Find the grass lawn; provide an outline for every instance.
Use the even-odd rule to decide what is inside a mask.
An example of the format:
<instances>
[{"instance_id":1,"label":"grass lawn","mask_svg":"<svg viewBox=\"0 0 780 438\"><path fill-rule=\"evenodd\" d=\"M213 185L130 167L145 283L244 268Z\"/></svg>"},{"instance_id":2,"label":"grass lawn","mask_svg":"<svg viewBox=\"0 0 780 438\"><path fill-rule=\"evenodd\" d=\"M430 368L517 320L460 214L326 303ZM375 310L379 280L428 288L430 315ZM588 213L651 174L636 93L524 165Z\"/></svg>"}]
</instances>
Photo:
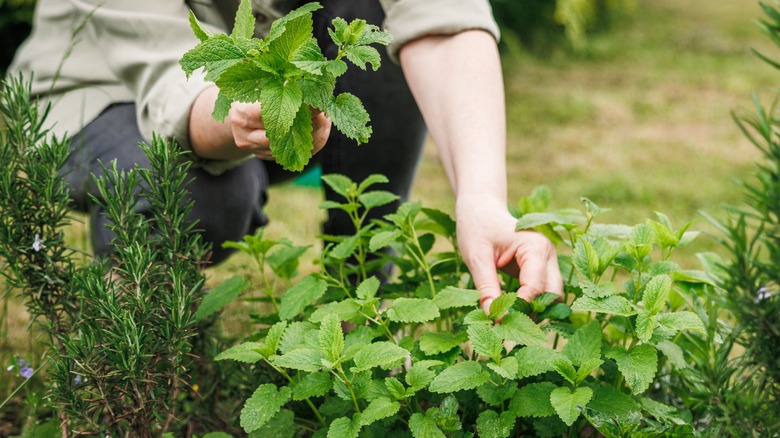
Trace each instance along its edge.
<instances>
[{"instance_id":1,"label":"grass lawn","mask_svg":"<svg viewBox=\"0 0 780 438\"><path fill-rule=\"evenodd\" d=\"M639 0L635 11L606 33L593 36L585 52L574 55L563 51L542 57L507 48L504 55L508 126L509 201L514 202L542 183L554 191L554 208L578 207L582 195L611 210L602 221L632 224L653 216L655 211L665 212L677 226L695 219L694 229L705 233L686 253L682 263L695 266L695 251L720 251L711 235L713 229L698 212L703 211L717 217L724 217L723 203L739 203L742 194L733 179L748 179L759 153L746 141L731 118L731 112L749 109L754 90L765 103L772 101L778 74L751 53L751 47L773 56L772 46L753 23L762 14L757 2L740 0ZM317 235L323 215L317 208L322 196L316 188L287 185L272 188L267 212L272 220L265 235L290 238L294 243L318 245ZM454 209L454 201L433 144L428 144L412 199L451 213ZM29 352L31 345L26 331L28 321L15 295L0 302L0 360L5 361L13 354ZM247 274L254 268L251 260L238 255L219 267L208 271L211 284L235 273ZM83 226L75 225L73 233L75 242L83 241ZM0 398L4 398L6 386L0 384ZM235 309L237 316L245 315L245 310ZM317 251L310 251L309 264Z\"/></svg>"}]
</instances>

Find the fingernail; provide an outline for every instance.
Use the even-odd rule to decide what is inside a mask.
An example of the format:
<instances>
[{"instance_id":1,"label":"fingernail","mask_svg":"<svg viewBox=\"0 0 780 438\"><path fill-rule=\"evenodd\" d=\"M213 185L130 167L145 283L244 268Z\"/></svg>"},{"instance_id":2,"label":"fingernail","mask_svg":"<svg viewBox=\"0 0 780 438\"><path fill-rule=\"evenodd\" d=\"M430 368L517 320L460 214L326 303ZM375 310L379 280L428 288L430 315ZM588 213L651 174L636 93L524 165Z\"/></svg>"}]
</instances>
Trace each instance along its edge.
<instances>
[{"instance_id":1,"label":"fingernail","mask_svg":"<svg viewBox=\"0 0 780 438\"><path fill-rule=\"evenodd\" d=\"M485 308L489 309L490 307L490 306L494 300L494 299L491 298L484 301L484 304Z\"/></svg>"}]
</instances>

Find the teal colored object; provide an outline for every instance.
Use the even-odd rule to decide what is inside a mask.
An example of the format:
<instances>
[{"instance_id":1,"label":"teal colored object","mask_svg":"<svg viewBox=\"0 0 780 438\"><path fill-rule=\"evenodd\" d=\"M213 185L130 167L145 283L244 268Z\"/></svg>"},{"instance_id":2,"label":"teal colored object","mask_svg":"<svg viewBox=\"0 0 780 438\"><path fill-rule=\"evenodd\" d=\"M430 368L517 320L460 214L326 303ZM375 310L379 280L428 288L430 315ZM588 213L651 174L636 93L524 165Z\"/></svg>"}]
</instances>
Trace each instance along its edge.
<instances>
[{"instance_id":1,"label":"teal colored object","mask_svg":"<svg viewBox=\"0 0 780 438\"><path fill-rule=\"evenodd\" d=\"M322 187L321 177L322 175L322 169L319 164L305 171L294 180L293 184L297 186L312 187Z\"/></svg>"}]
</instances>

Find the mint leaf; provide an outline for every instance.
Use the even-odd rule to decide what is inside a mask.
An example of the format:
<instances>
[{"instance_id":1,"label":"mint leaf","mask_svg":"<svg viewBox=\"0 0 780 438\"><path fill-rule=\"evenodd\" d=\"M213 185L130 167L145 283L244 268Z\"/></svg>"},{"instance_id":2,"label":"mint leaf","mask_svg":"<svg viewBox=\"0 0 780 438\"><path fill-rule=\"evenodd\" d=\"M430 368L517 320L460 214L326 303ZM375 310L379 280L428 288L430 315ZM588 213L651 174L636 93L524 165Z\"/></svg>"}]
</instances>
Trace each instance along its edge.
<instances>
[{"instance_id":1,"label":"mint leaf","mask_svg":"<svg viewBox=\"0 0 780 438\"><path fill-rule=\"evenodd\" d=\"M358 198L359 202L367 209L369 209L385 205L400 199L400 197L392 192L377 190L375 191L369 191L361 194Z\"/></svg>"},{"instance_id":2,"label":"mint leaf","mask_svg":"<svg viewBox=\"0 0 780 438\"><path fill-rule=\"evenodd\" d=\"M384 397L380 397L371 401L367 407L362 412L360 419L360 426L367 426L375 422L396 414L400 408L400 404L396 401L392 401Z\"/></svg>"},{"instance_id":3,"label":"mint leaf","mask_svg":"<svg viewBox=\"0 0 780 438\"><path fill-rule=\"evenodd\" d=\"M287 402L290 398L291 394L290 388L284 387L278 390L275 384L268 384L260 385L246 402L240 414L240 425L248 434L264 426Z\"/></svg>"},{"instance_id":4,"label":"mint leaf","mask_svg":"<svg viewBox=\"0 0 780 438\"><path fill-rule=\"evenodd\" d=\"M361 429L360 420L361 414L355 414L355 416L351 419L347 417L342 417L338 418L331 423L327 434L327 438L357 438Z\"/></svg>"},{"instance_id":5,"label":"mint leaf","mask_svg":"<svg viewBox=\"0 0 780 438\"><path fill-rule=\"evenodd\" d=\"M276 356L272 358L271 362L278 367L310 372L315 372L319 371L324 367L322 362L325 358L324 354L320 350L309 348L300 348L291 351L281 356Z\"/></svg>"},{"instance_id":6,"label":"mint leaf","mask_svg":"<svg viewBox=\"0 0 780 438\"><path fill-rule=\"evenodd\" d=\"M567 426L571 426L580 414L578 406L586 406L593 396L593 391L587 387L578 387L573 393L569 388L563 387L559 387L552 391L550 398L552 404L556 412L561 419Z\"/></svg>"},{"instance_id":7,"label":"mint leaf","mask_svg":"<svg viewBox=\"0 0 780 438\"><path fill-rule=\"evenodd\" d=\"M267 45L283 35L287 29L288 23L306 15L310 15L313 11L323 8L318 2L310 2L292 11L283 17L273 22L271 27L269 33L264 40L265 44Z\"/></svg>"},{"instance_id":8,"label":"mint leaf","mask_svg":"<svg viewBox=\"0 0 780 438\"><path fill-rule=\"evenodd\" d=\"M312 275L307 275L287 291L281 299L278 314L280 319L285 320L291 319L302 312L307 306L324 295L327 289L327 282Z\"/></svg>"},{"instance_id":9,"label":"mint leaf","mask_svg":"<svg viewBox=\"0 0 780 438\"><path fill-rule=\"evenodd\" d=\"M577 311L603 313L624 316L630 316L636 314L637 312L629 301L623 295L614 295L599 299L593 298L586 296L581 296L572 304L571 309Z\"/></svg>"},{"instance_id":10,"label":"mint leaf","mask_svg":"<svg viewBox=\"0 0 780 438\"><path fill-rule=\"evenodd\" d=\"M423 360L421 361L415 361L405 377L406 382L411 388L415 392L425 388L432 381L436 374L434 371L430 370L431 367L443 364L443 362L435 360Z\"/></svg>"},{"instance_id":11,"label":"mint leaf","mask_svg":"<svg viewBox=\"0 0 780 438\"><path fill-rule=\"evenodd\" d=\"M338 95L335 99L331 100L326 108L327 113L336 127L349 138L355 140L359 144L367 142L372 132L372 128L367 125L371 118L363 106L362 102L354 95L345 92Z\"/></svg>"},{"instance_id":12,"label":"mint leaf","mask_svg":"<svg viewBox=\"0 0 780 438\"><path fill-rule=\"evenodd\" d=\"M510 309L517 299L517 295L513 293L509 293L507 294L503 294L498 297L490 304L489 311L489 315L491 319L495 320L500 318L504 316L506 312Z\"/></svg>"},{"instance_id":13,"label":"mint leaf","mask_svg":"<svg viewBox=\"0 0 780 438\"><path fill-rule=\"evenodd\" d=\"M438 308L431 299L413 298L398 298L393 302L392 306L388 309L386 314L390 320L395 322L416 323L427 322L439 317L440 313Z\"/></svg>"},{"instance_id":14,"label":"mint leaf","mask_svg":"<svg viewBox=\"0 0 780 438\"><path fill-rule=\"evenodd\" d=\"M234 25L230 36L235 40L240 39L249 39L253 36L255 28L255 18L252 12L250 0L241 0L235 16Z\"/></svg>"},{"instance_id":15,"label":"mint leaf","mask_svg":"<svg viewBox=\"0 0 780 438\"><path fill-rule=\"evenodd\" d=\"M515 354L518 364L518 378L522 378L534 376L550 371L555 370L554 362L566 357L560 352L541 346L528 346L517 351Z\"/></svg>"},{"instance_id":16,"label":"mint leaf","mask_svg":"<svg viewBox=\"0 0 780 438\"><path fill-rule=\"evenodd\" d=\"M490 410L487 410L480 413L477 419L477 430L480 438L506 438L510 436L515 424L516 417L510 412L504 412L500 415L494 411Z\"/></svg>"},{"instance_id":17,"label":"mint leaf","mask_svg":"<svg viewBox=\"0 0 780 438\"><path fill-rule=\"evenodd\" d=\"M646 310L652 315L653 315L661 311L666 303L670 294L672 286L672 279L667 275L657 275L648 281L643 294L643 303Z\"/></svg>"},{"instance_id":18,"label":"mint leaf","mask_svg":"<svg viewBox=\"0 0 780 438\"><path fill-rule=\"evenodd\" d=\"M500 360L503 349L503 345L502 338L497 335L489 326L482 324L475 324L468 326L467 332L475 352L480 355L485 356L496 362Z\"/></svg>"},{"instance_id":19,"label":"mint leaf","mask_svg":"<svg viewBox=\"0 0 780 438\"><path fill-rule=\"evenodd\" d=\"M241 61L245 58L245 54L227 35L219 34L211 37L203 41L183 55L179 62L187 77L191 76L194 71L201 68L207 73L206 79L212 81L220 76L221 73L229 67Z\"/></svg>"},{"instance_id":20,"label":"mint leaf","mask_svg":"<svg viewBox=\"0 0 780 438\"><path fill-rule=\"evenodd\" d=\"M345 49L347 59L363 70L366 70L366 65L367 63L371 64L373 70L375 71L381 66L381 58L379 53L375 48L367 46L355 46Z\"/></svg>"},{"instance_id":21,"label":"mint leaf","mask_svg":"<svg viewBox=\"0 0 780 438\"><path fill-rule=\"evenodd\" d=\"M636 334L641 341L646 342L652 337L657 321L657 315L652 315L645 310L640 310L637 316L635 324Z\"/></svg>"},{"instance_id":22,"label":"mint leaf","mask_svg":"<svg viewBox=\"0 0 780 438\"><path fill-rule=\"evenodd\" d=\"M414 413L409 419L408 425L413 437L416 438L446 438L445 434L438 428L434 419L420 413Z\"/></svg>"},{"instance_id":23,"label":"mint leaf","mask_svg":"<svg viewBox=\"0 0 780 438\"><path fill-rule=\"evenodd\" d=\"M256 63L250 62L241 62L230 66L224 70L215 82L220 91L220 95L222 95L228 100L250 103L257 102L262 99L261 92L265 85L272 77L270 74L260 68Z\"/></svg>"},{"instance_id":24,"label":"mint leaf","mask_svg":"<svg viewBox=\"0 0 780 438\"><path fill-rule=\"evenodd\" d=\"M419 341L419 349L428 355L434 355L442 353L457 347L462 343L468 341L468 336L466 332L460 331L455 333L451 332L426 332L421 335Z\"/></svg>"},{"instance_id":25,"label":"mint leaf","mask_svg":"<svg viewBox=\"0 0 780 438\"><path fill-rule=\"evenodd\" d=\"M195 314L196 320L202 320L207 317L218 311L238 297L250 284L248 280L240 275L234 275L221 283L215 287L204 296Z\"/></svg>"},{"instance_id":26,"label":"mint leaf","mask_svg":"<svg viewBox=\"0 0 780 438\"><path fill-rule=\"evenodd\" d=\"M369 242L369 249L371 252L375 252L390 245L390 244L399 240L397 239L403 235L402 231L395 229L391 231L378 232L372 236ZM434 300L435 303L435 297Z\"/></svg>"},{"instance_id":27,"label":"mint leaf","mask_svg":"<svg viewBox=\"0 0 780 438\"><path fill-rule=\"evenodd\" d=\"M681 312L663 313L658 315L658 323L663 327L674 333L685 330L694 330L706 335L706 329L702 320L697 314L689 311L679 311Z\"/></svg>"},{"instance_id":28,"label":"mint leaf","mask_svg":"<svg viewBox=\"0 0 780 438\"><path fill-rule=\"evenodd\" d=\"M487 363L486 366L495 372L502 377L509 379L515 379L517 375L519 367L516 358L511 356L500 359L500 363Z\"/></svg>"},{"instance_id":29,"label":"mint leaf","mask_svg":"<svg viewBox=\"0 0 780 438\"><path fill-rule=\"evenodd\" d=\"M292 171L301 171L309 161L312 156L313 147L313 143L311 119L311 112L307 105L301 105L296 115L291 129L280 138L269 136L271 150L276 162L280 164L284 169Z\"/></svg>"},{"instance_id":30,"label":"mint leaf","mask_svg":"<svg viewBox=\"0 0 780 438\"><path fill-rule=\"evenodd\" d=\"M501 323L494 326L492 328L498 336L505 340L509 340L524 345L544 345L547 341L545 334L527 315L519 312L511 312L502 318Z\"/></svg>"},{"instance_id":31,"label":"mint leaf","mask_svg":"<svg viewBox=\"0 0 780 438\"><path fill-rule=\"evenodd\" d=\"M472 361L465 361L454 365L447 368L434 378L429 387L430 391L436 393L453 393L462 390L477 388L489 380L489 375L483 371L481 366L478 362Z\"/></svg>"},{"instance_id":32,"label":"mint leaf","mask_svg":"<svg viewBox=\"0 0 780 438\"><path fill-rule=\"evenodd\" d=\"M336 193L345 198L348 198L354 195L357 190L357 185L348 177L344 175L335 173L331 173L321 176L322 181Z\"/></svg>"},{"instance_id":33,"label":"mint leaf","mask_svg":"<svg viewBox=\"0 0 780 438\"><path fill-rule=\"evenodd\" d=\"M275 415L262 427L256 430L251 434L247 435L251 438L262 437L289 438L293 438L295 434L295 415L291 410L283 409ZM233 435L225 434L222 436L212 436L213 432L205 435L201 438L233 438Z\"/></svg>"},{"instance_id":34,"label":"mint leaf","mask_svg":"<svg viewBox=\"0 0 780 438\"><path fill-rule=\"evenodd\" d=\"M355 300L349 299L342 301L329 303L317 309L309 318L310 321L316 323L322 321L327 315L332 314L336 315L341 321L349 321L358 316L361 307Z\"/></svg>"},{"instance_id":35,"label":"mint leaf","mask_svg":"<svg viewBox=\"0 0 780 438\"><path fill-rule=\"evenodd\" d=\"M320 329L318 335L320 350L323 352L326 359L334 363L338 361L341 356L345 341L340 318L337 315L331 314L326 316L321 323Z\"/></svg>"},{"instance_id":36,"label":"mint leaf","mask_svg":"<svg viewBox=\"0 0 780 438\"><path fill-rule=\"evenodd\" d=\"M550 398L552 391L556 389L556 385L550 382L542 382L528 384L520 388L512 398L509 409L518 417L547 417L555 414L555 410L552 405Z\"/></svg>"},{"instance_id":37,"label":"mint leaf","mask_svg":"<svg viewBox=\"0 0 780 438\"><path fill-rule=\"evenodd\" d=\"M588 407L601 413L606 414L612 417L622 418L626 418L634 413L639 411L639 406L633 398L608 385L601 385L595 389L594 396Z\"/></svg>"},{"instance_id":38,"label":"mint leaf","mask_svg":"<svg viewBox=\"0 0 780 438\"><path fill-rule=\"evenodd\" d=\"M653 380L657 371L657 351L652 345L646 344L634 346L629 352L620 347L613 347L604 354L616 362L619 370L623 375L627 383L631 386L633 394L639 394L645 391Z\"/></svg>"},{"instance_id":39,"label":"mint leaf","mask_svg":"<svg viewBox=\"0 0 780 438\"><path fill-rule=\"evenodd\" d=\"M479 291L474 289L463 289L449 286L437 293L433 300L434 304L440 309L443 310L451 308L466 307L475 307L478 303L480 295Z\"/></svg>"},{"instance_id":40,"label":"mint leaf","mask_svg":"<svg viewBox=\"0 0 780 438\"><path fill-rule=\"evenodd\" d=\"M594 320L589 323L581 327L568 339L568 343L563 347L562 351L572 362L574 366L579 366L590 360L599 360L601 357L602 336L601 327L598 321Z\"/></svg>"},{"instance_id":41,"label":"mint leaf","mask_svg":"<svg viewBox=\"0 0 780 438\"><path fill-rule=\"evenodd\" d=\"M197 18L192 10L190 10L189 15L189 22L192 30L195 36L202 42L210 38L212 35L208 30L204 28Z\"/></svg>"},{"instance_id":42,"label":"mint leaf","mask_svg":"<svg viewBox=\"0 0 780 438\"><path fill-rule=\"evenodd\" d=\"M218 354L213 360L218 361L228 359L246 363L254 363L261 360L265 357L256 350L265 346L265 344L256 342L246 342L232 347Z\"/></svg>"},{"instance_id":43,"label":"mint leaf","mask_svg":"<svg viewBox=\"0 0 780 438\"><path fill-rule=\"evenodd\" d=\"M296 81L292 81L281 78L272 78L265 82L260 92L261 102L263 109L262 117L264 125L268 133L268 137L272 143L286 134L292 126L297 114L300 113L303 101L301 88ZM311 133L310 112L307 107L308 116L306 119L309 123L308 131Z\"/></svg>"},{"instance_id":44,"label":"mint leaf","mask_svg":"<svg viewBox=\"0 0 780 438\"><path fill-rule=\"evenodd\" d=\"M380 281L374 276L371 276L359 284L356 290L356 295L359 299L364 300L375 297L380 285Z\"/></svg>"},{"instance_id":45,"label":"mint leaf","mask_svg":"<svg viewBox=\"0 0 780 438\"><path fill-rule=\"evenodd\" d=\"M274 31L272 24L271 34L265 39L265 43L270 53L275 54L286 60L290 60L298 49L305 44L310 43L313 32L313 22L311 13L303 13L291 18L289 15L285 17L286 21L284 25L285 28L283 32L271 38Z\"/></svg>"},{"instance_id":46,"label":"mint leaf","mask_svg":"<svg viewBox=\"0 0 780 438\"><path fill-rule=\"evenodd\" d=\"M306 72L316 75L321 75L323 74L322 70L333 61L328 60L322 53L315 38L311 38L299 46L291 56L290 61L293 65Z\"/></svg>"},{"instance_id":47,"label":"mint leaf","mask_svg":"<svg viewBox=\"0 0 780 438\"><path fill-rule=\"evenodd\" d=\"M310 322L304 322L300 321L289 324L282 337L279 343L279 349L281 353L285 354L293 350L301 348L308 348L317 349L319 346L317 336L317 332L318 328Z\"/></svg>"},{"instance_id":48,"label":"mint leaf","mask_svg":"<svg viewBox=\"0 0 780 438\"><path fill-rule=\"evenodd\" d=\"M212 116L216 121L223 122L228 115L232 105L233 101L220 92L218 95L214 105L214 109L212 113Z\"/></svg>"},{"instance_id":49,"label":"mint leaf","mask_svg":"<svg viewBox=\"0 0 780 438\"><path fill-rule=\"evenodd\" d=\"M388 369L394 366L400 361L409 356L409 351L391 342L386 341L382 341L367 345L358 351L353 358L355 366L352 370L354 373L377 367Z\"/></svg>"},{"instance_id":50,"label":"mint leaf","mask_svg":"<svg viewBox=\"0 0 780 438\"><path fill-rule=\"evenodd\" d=\"M328 393L332 387L333 383L331 375L327 372L314 372L305 376L293 387L292 394L293 400L298 401L314 397L322 396Z\"/></svg>"}]
</instances>

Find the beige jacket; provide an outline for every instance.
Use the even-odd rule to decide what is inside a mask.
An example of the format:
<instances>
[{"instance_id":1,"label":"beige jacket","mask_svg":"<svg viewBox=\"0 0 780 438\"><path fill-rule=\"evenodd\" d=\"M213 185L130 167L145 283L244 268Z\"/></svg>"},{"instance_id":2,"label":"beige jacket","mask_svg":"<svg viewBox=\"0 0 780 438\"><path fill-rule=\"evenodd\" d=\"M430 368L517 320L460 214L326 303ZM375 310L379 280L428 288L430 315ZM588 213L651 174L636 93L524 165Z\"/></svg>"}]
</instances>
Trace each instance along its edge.
<instances>
[{"instance_id":1,"label":"beige jacket","mask_svg":"<svg viewBox=\"0 0 780 438\"><path fill-rule=\"evenodd\" d=\"M234 15L239 0L164 0L38 0L32 34L18 50L9 71L13 76L20 73L33 76L33 94L52 104L49 122L54 132L60 134L75 134L110 104L120 102L136 102L140 132L149 140L153 132L175 138L183 147L188 147L188 121L190 108L197 95L208 85L199 75L193 75L188 81L178 63L180 56L198 43L189 26L188 13L190 6L199 19L210 26L213 32L225 32L228 27L226 18ZM492 17L488 0L379 0L387 14L384 27L395 36L389 51L394 60L401 45L418 37L430 34L450 34L467 29L483 29L498 37L498 29ZM257 20L256 33L259 38L266 34L272 21L289 11L292 0L251 0ZM232 163L212 162L204 164L217 172Z\"/></svg>"}]
</instances>

